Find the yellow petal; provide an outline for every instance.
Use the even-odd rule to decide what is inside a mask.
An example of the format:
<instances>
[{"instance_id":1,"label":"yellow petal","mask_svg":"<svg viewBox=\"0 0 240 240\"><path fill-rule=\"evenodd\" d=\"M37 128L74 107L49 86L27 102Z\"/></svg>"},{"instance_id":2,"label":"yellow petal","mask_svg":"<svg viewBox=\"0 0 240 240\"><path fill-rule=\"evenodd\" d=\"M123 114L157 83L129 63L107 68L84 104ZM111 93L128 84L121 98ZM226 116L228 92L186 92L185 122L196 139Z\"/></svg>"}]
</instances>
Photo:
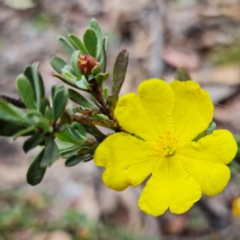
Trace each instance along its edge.
<instances>
[{"instance_id":1,"label":"yellow petal","mask_svg":"<svg viewBox=\"0 0 240 240\"><path fill-rule=\"evenodd\" d=\"M177 81L173 81L170 85L174 91L175 99L175 105L173 113L173 118L175 133L175 137L181 141L189 141L193 140L196 136L207 128L211 121L213 117L213 111L214 111L212 102L208 93L200 88L199 84L195 82L191 81L181 82Z\"/></svg>"},{"instance_id":2,"label":"yellow petal","mask_svg":"<svg viewBox=\"0 0 240 240\"><path fill-rule=\"evenodd\" d=\"M138 203L140 208L147 213L154 216L158 216L162 214L169 208L172 213L180 214L186 212L194 203L200 199L201 195L201 190L199 184L193 179L189 173L185 171L179 159L174 156L172 157L164 158L163 163L158 165L154 170L152 175L150 179L147 183L143 191Z\"/></svg>"},{"instance_id":3,"label":"yellow petal","mask_svg":"<svg viewBox=\"0 0 240 240\"><path fill-rule=\"evenodd\" d=\"M168 84L162 80L156 79L151 79L141 83L138 89L140 100L145 110L149 116L153 124L159 135L163 135L166 131L173 132L173 125L172 114L174 106L174 97L173 92L169 84Z\"/></svg>"},{"instance_id":4,"label":"yellow petal","mask_svg":"<svg viewBox=\"0 0 240 240\"><path fill-rule=\"evenodd\" d=\"M157 139L166 130L170 131L173 129L172 116L174 101L173 91L169 85L163 81L158 79L151 79L141 83L138 90L139 94L130 93L120 98L120 99L115 110L115 114L121 126L126 130L139 136L147 141L153 141Z\"/></svg>"},{"instance_id":5,"label":"yellow petal","mask_svg":"<svg viewBox=\"0 0 240 240\"><path fill-rule=\"evenodd\" d=\"M232 203L232 214L236 217L240 217L240 197L239 197L235 199L234 199Z\"/></svg>"},{"instance_id":6,"label":"yellow petal","mask_svg":"<svg viewBox=\"0 0 240 240\"><path fill-rule=\"evenodd\" d=\"M100 145L97 149L94 156L94 161L96 165L101 166L107 168L103 174L103 180L106 186L118 191L124 190L126 188L130 185L137 186L141 184L145 179L149 175L150 175L157 160L158 160L158 156L156 155L156 151L153 146L126 133L116 133L106 138Z\"/></svg>"},{"instance_id":7,"label":"yellow petal","mask_svg":"<svg viewBox=\"0 0 240 240\"><path fill-rule=\"evenodd\" d=\"M203 193L209 196L215 195L223 191L227 184L229 180L230 176L230 172L228 168L225 164L228 164L234 157L236 153L237 149L237 145L232 135L229 131L225 130L216 130L211 134L201 139L197 142L191 142L181 147L177 150L176 155L180 158L184 168L193 176L200 185Z\"/></svg>"},{"instance_id":8,"label":"yellow petal","mask_svg":"<svg viewBox=\"0 0 240 240\"><path fill-rule=\"evenodd\" d=\"M152 141L152 140L157 138L158 136L157 132L154 127L148 115L147 115L145 110L141 104L140 100L138 95L134 93L130 93L120 98L118 102L115 110L114 113L119 122L120 126L122 127L127 131L141 137L142 138L147 141Z\"/></svg>"}]
</instances>

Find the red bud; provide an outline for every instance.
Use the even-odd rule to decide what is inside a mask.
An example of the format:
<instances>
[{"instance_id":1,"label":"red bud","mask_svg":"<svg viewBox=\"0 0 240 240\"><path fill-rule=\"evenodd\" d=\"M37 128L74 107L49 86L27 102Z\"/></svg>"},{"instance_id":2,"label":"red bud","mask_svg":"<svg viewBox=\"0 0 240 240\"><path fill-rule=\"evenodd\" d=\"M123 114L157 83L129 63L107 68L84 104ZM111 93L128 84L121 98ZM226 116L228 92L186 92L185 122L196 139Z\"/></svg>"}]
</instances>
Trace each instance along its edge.
<instances>
[{"instance_id":1,"label":"red bud","mask_svg":"<svg viewBox=\"0 0 240 240\"><path fill-rule=\"evenodd\" d=\"M100 64L94 57L87 55L80 55L78 59L78 65L82 74L86 76L90 75L93 68Z\"/></svg>"}]
</instances>

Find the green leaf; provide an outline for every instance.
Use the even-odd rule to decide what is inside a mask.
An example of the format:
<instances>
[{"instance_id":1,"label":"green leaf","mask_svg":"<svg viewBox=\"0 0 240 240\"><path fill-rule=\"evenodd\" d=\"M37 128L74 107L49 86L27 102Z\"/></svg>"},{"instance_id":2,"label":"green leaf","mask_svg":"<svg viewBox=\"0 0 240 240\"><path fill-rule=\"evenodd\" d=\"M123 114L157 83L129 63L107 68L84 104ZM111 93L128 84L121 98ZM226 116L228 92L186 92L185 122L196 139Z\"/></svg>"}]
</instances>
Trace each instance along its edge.
<instances>
[{"instance_id":1,"label":"green leaf","mask_svg":"<svg viewBox=\"0 0 240 240\"><path fill-rule=\"evenodd\" d=\"M0 119L3 120L10 122L25 122L25 112L9 103L2 99L0 99Z\"/></svg>"},{"instance_id":2,"label":"green leaf","mask_svg":"<svg viewBox=\"0 0 240 240\"><path fill-rule=\"evenodd\" d=\"M75 156L72 156L65 161L65 166L67 167L71 167L76 165L82 161L83 161L85 157L83 156L73 155Z\"/></svg>"},{"instance_id":3,"label":"green leaf","mask_svg":"<svg viewBox=\"0 0 240 240\"><path fill-rule=\"evenodd\" d=\"M83 155L91 153L93 153L96 148L97 148L98 144L97 145L91 146L84 146L78 151L78 155Z\"/></svg>"},{"instance_id":4,"label":"green leaf","mask_svg":"<svg viewBox=\"0 0 240 240\"><path fill-rule=\"evenodd\" d=\"M58 142L58 144L57 145L60 151L62 157L67 158L68 158L74 155L77 155L77 153L82 147L82 145L73 143L65 142Z\"/></svg>"},{"instance_id":5,"label":"green leaf","mask_svg":"<svg viewBox=\"0 0 240 240\"><path fill-rule=\"evenodd\" d=\"M24 74L30 81L33 87L35 95L35 100L37 103L37 92L36 94L37 87L35 83L33 72L34 71L38 69L33 69L33 67L34 63L33 65L29 66L24 70ZM39 88L41 98L43 98L45 94L45 92L43 80L39 72L38 73L38 80L39 80L37 84L38 86L38 90ZM34 64L36 65L38 64ZM35 68L37 66L34 67ZM36 72L35 73L36 75Z\"/></svg>"},{"instance_id":6,"label":"green leaf","mask_svg":"<svg viewBox=\"0 0 240 240\"><path fill-rule=\"evenodd\" d=\"M27 182L31 185L33 186L39 184L42 180L46 171L46 168L42 168L41 166L41 162L45 151L45 149L42 149L42 150L38 155L33 161L28 170L27 175Z\"/></svg>"},{"instance_id":7,"label":"green leaf","mask_svg":"<svg viewBox=\"0 0 240 240\"><path fill-rule=\"evenodd\" d=\"M78 143L75 138L73 139L69 132L69 131L66 130L62 132L58 132L56 135L57 139L61 140L63 142L74 143L74 144Z\"/></svg>"},{"instance_id":8,"label":"green leaf","mask_svg":"<svg viewBox=\"0 0 240 240\"><path fill-rule=\"evenodd\" d=\"M82 141L87 139L86 135L85 128L79 123L74 122L67 130L73 140L74 138L76 142L81 143L82 143Z\"/></svg>"},{"instance_id":9,"label":"green leaf","mask_svg":"<svg viewBox=\"0 0 240 240\"><path fill-rule=\"evenodd\" d=\"M86 79L84 75L83 75L81 79L82 80L77 81L76 84L77 87L82 90L89 90L89 84Z\"/></svg>"},{"instance_id":10,"label":"green leaf","mask_svg":"<svg viewBox=\"0 0 240 240\"><path fill-rule=\"evenodd\" d=\"M37 111L32 110L28 112L25 118L25 120L28 124L37 128L41 128L44 132L49 133L47 132L52 132L52 128L48 120L43 117L41 113Z\"/></svg>"},{"instance_id":11,"label":"green leaf","mask_svg":"<svg viewBox=\"0 0 240 240\"><path fill-rule=\"evenodd\" d=\"M108 136L104 134L95 126L93 125L84 125L84 126L88 132L92 134L94 136L99 138L104 139Z\"/></svg>"},{"instance_id":12,"label":"green leaf","mask_svg":"<svg viewBox=\"0 0 240 240\"><path fill-rule=\"evenodd\" d=\"M70 167L74 166L83 161L87 161L92 159L93 157L93 156L89 154L84 154L86 155L80 155L82 156L76 155L72 156L65 161L65 165L66 167Z\"/></svg>"},{"instance_id":13,"label":"green leaf","mask_svg":"<svg viewBox=\"0 0 240 240\"><path fill-rule=\"evenodd\" d=\"M42 97L41 104L41 113L44 114L46 110L47 107L51 107L50 106L49 100L45 97L43 99Z\"/></svg>"},{"instance_id":14,"label":"green leaf","mask_svg":"<svg viewBox=\"0 0 240 240\"><path fill-rule=\"evenodd\" d=\"M74 75L68 72L63 72L62 75L63 76L69 79L70 80L75 82L75 81L79 80L77 77L77 75L76 77L74 73Z\"/></svg>"},{"instance_id":15,"label":"green leaf","mask_svg":"<svg viewBox=\"0 0 240 240\"><path fill-rule=\"evenodd\" d=\"M95 31L97 38L97 48L96 59L98 59L101 53L102 49L102 32L100 27L97 21L95 20L97 19L92 19L90 22L90 27Z\"/></svg>"},{"instance_id":16,"label":"green leaf","mask_svg":"<svg viewBox=\"0 0 240 240\"><path fill-rule=\"evenodd\" d=\"M84 54L89 55L89 52L88 51L80 39L75 35L69 35L70 38L73 42L76 47Z\"/></svg>"},{"instance_id":17,"label":"green leaf","mask_svg":"<svg viewBox=\"0 0 240 240\"><path fill-rule=\"evenodd\" d=\"M44 153L41 163L40 167L41 166L43 168L48 167L50 165L60 157L60 152L52 136L47 136L45 140L45 149Z\"/></svg>"},{"instance_id":18,"label":"green leaf","mask_svg":"<svg viewBox=\"0 0 240 240\"><path fill-rule=\"evenodd\" d=\"M93 105L85 98L78 92L72 89L69 89L68 91L68 95L69 99L83 107L85 109L96 109L98 108Z\"/></svg>"},{"instance_id":19,"label":"green leaf","mask_svg":"<svg viewBox=\"0 0 240 240\"><path fill-rule=\"evenodd\" d=\"M30 126L30 127L25 128L16 133L12 138L14 140L19 137L30 133L34 131L35 127L34 126Z\"/></svg>"},{"instance_id":20,"label":"green leaf","mask_svg":"<svg viewBox=\"0 0 240 240\"><path fill-rule=\"evenodd\" d=\"M107 100L108 94L108 88L105 87L103 90L103 95L105 102Z\"/></svg>"},{"instance_id":21,"label":"green leaf","mask_svg":"<svg viewBox=\"0 0 240 240\"><path fill-rule=\"evenodd\" d=\"M23 145L23 149L25 153L34 148L43 142L45 138L45 134L41 132L38 132L36 133L25 141Z\"/></svg>"},{"instance_id":22,"label":"green leaf","mask_svg":"<svg viewBox=\"0 0 240 240\"><path fill-rule=\"evenodd\" d=\"M83 37L84 44L86 47L90 55L96 58L97 54L97 48L98 42L96 34L94 30L90 28L88 28L85 33Z\"/></svg>"},{"instance_id":23,"label":"green leaf","mask_svg":"<svg viewBox=\"0 0 240 240\"><path fill-rule=\"evenodd\" d=\"M107 101L107 103L109 106L110 111L114 112L113 111L115 110L118 100L118 95L113 94L113 95L108 96Z\"/></svg>"},{"instance_id":24,"label":"green leaf","mask_svg":"<svg viewBox=\"0 0 240 240\"><path fill-rule=\"evenodd\" d=\"M51 90L51 96L53 100L57 89L57 85L52 85Z\"/></svg>"},{"instance_id":25,"label":"green leaf","mask_svg":"<svg viewBox=\"0 0 240 240\"><path fill-rule=\"evenodd\" d=\"M62 74L64 68L67 64L64 60L56 56L53 56L50 60L50 64L55 71L60 74Z\"/></svg>"},{"instance_id":26,"label":"green leaf","mask_svg":"<svg viewBox=\"0 0 240 240\"><path fill-rule=\"evenodd\" d=\"M189 75L186 70L182 68L178 68L177 71L176 76L176 80L183 81L189 81L191 79Z\"/></svg>"},{"instance_id":27,"label":"green leaf","mask_svg":"<svg viewBox=\"0 0 240 240\"><path fill-rule=\"evenodd\" d=\"M83 162L87 162L92 160L93 158L93 154L86 154L81 156L85 156L84 160L83 161Z\"/></svg>"},{"instance_id":28,"label":"green leaf","mask_svg":"<svg viewBox=\"0 0 240 240\"><path fill-rule=\"evenodd\" d=\"M99 73L101 72L101 66L100 65L96 65L92 70L91 73L94 77L95 76Z\"/></svg>"},{"instance_id":29,"label":"green leaf","mask_svg":"<svg viewBox=\"0 0 240 240\"><path fill-rule=\"evenodd\" d=\"M41 129L46 133L51 133L52 131L52 127L47 119L43 118L41 118L35 125L36 128L40 128Z\"/></svg>"},{"instance_id":30,"label":"green leaf","mask_svg":"<svg viewBox=\"0 0 240 240\"><path fill-rule=\"evenodd\" d=\"M80 51L76 51L72 54L71 61L72 67L75 73L80 80L82 77L82 75L78 64L78 60L80 53Z\"/></svg>"},{"instance_id":31,"label":"green leaf","mask_svg":"<svg viewBox=\"0 0 240 240\"><path fill-rule=\"evenodd\" d=\"M54 74L52 75L68 85L73 87L78 88L76 84L76 80L75 82L74 80L62 75Z\"/></svg>"},{"instance_id":32,"label":"green leaf","mask_svg":"<svg viewBox=\"0 0 240 240\"><path fill-rule=\"evenodd\" d=\"M79 79L75 73L75 72L71 66L67 65L62 69L63 73L61 74L69 74L67 75L72 77L70 78L73 78L75 80Z\"/></svg>"},{"instance_id":33,"label":"green leaf","mask_svg":"<svg viewBox=\"0 0 240 240\"><path fill-rule=\"evenodd\" d=\"M124 50L120 52L117 57L114 65L113 74L112 92L112 94L118 95L121 89L123 83L125 79L125 75L127 70L129 54L127 50Z\"/></svg>"},{"instance_id":34,"label":"green leaf","mask_svg":"<svg viewBox=\"0 0 240 240\"><path fill-rule=\"evenodd\" d=\"M26 123L18 122L14 121L14 123L10 121L11 122L0 119L0 135L3 136L8 136L8 137L12 136L18 132L24 129L28 126Z\"/></svg>"},{"instance_id":35,"label":"green leaf","mask_svg":"<svg viewBox=\"0 0 240 240\"><path fill-rule=\"evenodd\" d=\"M48 119L49 122L52 122L54 120L53 113L53 109L52 109L49 107L48 106L45 110L44 116Z\"/></svg>"},{"instance_id":36,"label":"green leaf","mask_svg":"<svg viewBox=\"0 0 240 240\"><path fill-rule=\"evenodd\" d=\"M101 73L97 74L96 78L95 78L98 85L101 86L104 81L108 79L109 75L109 73L105 72L107 73Z\"/></svg>"},{"instance_id":37,"label":"green leaf","mask_svg":"<svg viewBox=\"0 0 240 240\"><path fill-rule=\"evenodd\" d=\"M81 133L81 134L85 136L86 134L84 126L82 124L75 122L73 123L72 124L70 127Z\"/></svg>"},{"instance_id":38,"label":"green leaf","mask_svg":"<svg viewBox=\"0 0 240 240\"><path fill-rule=\"evenodd\" d=\"M22 100L26 106L26 107L30 109L34 109L36 108L35 101L35 95L33 87L30 81L24 74L20 74L17 78L16 82L19 93Z\"/></svg>"},{"instance_id":39,"label":"green leaf","mask_svg":"<svg viewBox=\"0 0 240 240\"><path fill-rule=\"evenodd\" d=\"M108 41L108 37L106 37L103 39L102 48L102 54L100 56L100 63L103 74L104 73L106 72L107 60L107 55Z\"/></svg>"},{"instance_id":40,"label":"green leaf","mask_svg":"<svg viewBox=\"0 0 240 240\"><path fill-rule=\"evenodd\" d=\"M57 138L63 142L69 143L79 146L77 147L81 147L81 146L87 138L86 135L85 129L81 124L77 123L73 123L72 125L68 127L65 131L61 132L58 132L56 135ZM63 149L65 149L65 147L60 148ZM74 150L76 150L75 147Z\"/></svg>"},{"instance_id":41,"label":"green leaf","mask_svg":"<svg viewBox=\"0 0 240 240\"><path fill-rule=\"evenodd\" d=\"M60 88L58 89L57 89L54 95L53 102L53 112L54 120L57 121L62 115L64 113L67 102L68 94L67 90L64 88Z\"/></svg>"},{"instance_id":42,"label":"green leaf","mask_svg":"<svg viewBox=\"0 0 240 240\"><path fill-rule=\"evenodd\" d=\"M39 76L38 69L38 63L33 63L31 67L33 79L35 93L37 108L39 111L41 108L41 100L44 96L45 95L44 90L44 86L42 80Z\"/></svg>"},{"instance_id":43,"label":"green leaf","mask_svg":"<svg viewBox=\"0 0 240 240\"><path fill-rule=\"evenodd\" d=\"M67 50L68 50L72 53L76 50L68 40L64 37L60 37L59 39L63 44Z\"/></svg>"}]
</instances>

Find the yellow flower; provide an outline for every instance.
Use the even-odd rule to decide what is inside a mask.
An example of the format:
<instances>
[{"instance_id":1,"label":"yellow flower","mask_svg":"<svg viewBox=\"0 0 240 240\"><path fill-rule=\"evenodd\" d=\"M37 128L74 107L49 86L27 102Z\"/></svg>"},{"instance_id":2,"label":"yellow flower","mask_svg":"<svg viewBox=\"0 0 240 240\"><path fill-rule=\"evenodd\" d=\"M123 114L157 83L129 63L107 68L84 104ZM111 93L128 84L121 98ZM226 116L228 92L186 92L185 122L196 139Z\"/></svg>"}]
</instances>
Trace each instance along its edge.
<instances>
[{"instance_id":1,"label":"yellow flower","mask_svg":"<svg viewBox=\"0 0 240 240\"><path fill-rule=\"evenodd\" d=\"M116 108L115 113L121 127L129 133L116 133L110 136L97 148L94 158L95 164L106 168L103 177L104 184L115 190L120 191L131 185L135 187L139 185L149 176L150 177L140 197L138 204L143 211L154 216L162 215L169 207L171 212L179 214L188 210L201 197L202 193L211 196L218 194L226 187L230 177L230 171L226 165L234 158L237 150L237 145L231 133L225 130L217 130L195 142L191 140L207 128L213 117L214 108L208 93L200 88L198 84L192 81L181 82L176 80L169 84L157 79L151 79L140 84L138 94L130 93L120 98Z\"/></svg>"},{"instance_id":2,"label":"yellow flower","mask_svg":"<svg viewBox=\"0 0 240 240\"><path fill-rule=\"evenodd\" d=\"M240 197L239 197L235 199L234 199L232 203L232 214L236 217L240 217Z\"/></svg>"}]
</instances>

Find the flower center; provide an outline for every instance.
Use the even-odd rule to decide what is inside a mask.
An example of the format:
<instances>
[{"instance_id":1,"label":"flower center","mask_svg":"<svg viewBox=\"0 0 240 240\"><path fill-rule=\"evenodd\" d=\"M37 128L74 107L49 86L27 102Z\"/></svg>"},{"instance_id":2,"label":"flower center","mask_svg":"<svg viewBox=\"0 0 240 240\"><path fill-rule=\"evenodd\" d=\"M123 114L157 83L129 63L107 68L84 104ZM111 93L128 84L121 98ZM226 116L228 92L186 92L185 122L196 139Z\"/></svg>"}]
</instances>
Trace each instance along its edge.
<instances>
[{"instance_id":1,"label":"flower center","mask_svg":"<svg viewBox=\"0 0 240 240\"><path fill-rule=\"evenodd\" d=\"M165 134L164 135L159 137L159 139L157 143L157 153L163 157L167 157L172 156L174 155L177 149L177 146L178 140L174 138L170 132L165 132Z\"/></svg>"}]
</instances>

